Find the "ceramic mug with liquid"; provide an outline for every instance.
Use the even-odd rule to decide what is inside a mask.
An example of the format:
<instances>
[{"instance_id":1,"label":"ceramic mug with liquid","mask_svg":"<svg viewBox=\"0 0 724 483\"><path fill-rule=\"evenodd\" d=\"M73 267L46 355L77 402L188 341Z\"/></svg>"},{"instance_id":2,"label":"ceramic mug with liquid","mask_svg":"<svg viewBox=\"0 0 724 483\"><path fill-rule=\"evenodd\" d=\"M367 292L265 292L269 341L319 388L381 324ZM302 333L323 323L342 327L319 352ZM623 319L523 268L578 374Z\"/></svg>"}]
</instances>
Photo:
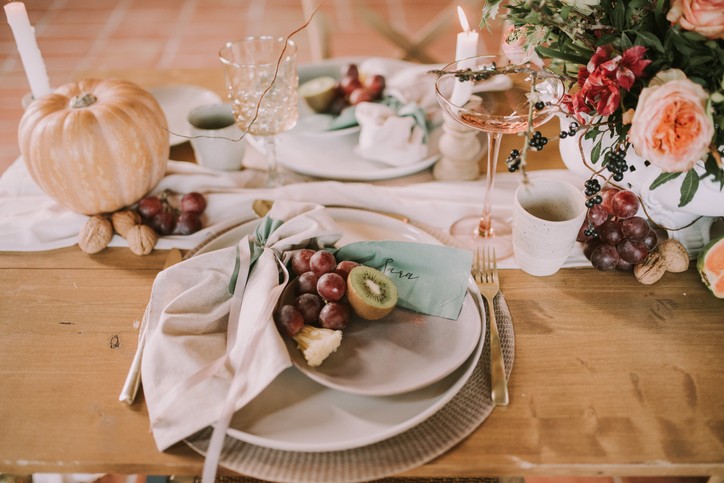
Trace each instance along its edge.
<instances>
[{"instance_id":1,"label":"ceramic mug with liquid","mask_svg":"<svg viewBox=\"0 0 724 483\"><path fill-rule=\"evenodd\" d=\"M515 259L522 270L534 276L547 276L556 273L566 260L575 244L577 235L586 215L585 198L581 190L569 183L559 180L542 178L532 180L519 186L515 193L513 208L513 246Z\"/></svg>"},{"instance_id":2,"label":"ceramic mug with liquid","mask_svg":"<svg viewBox=\"0 0 724 483\"><path fill-rule=\"evenodd\" d=\"M191 127L191 143L197 162L201 165L210 169L231 171L241 169L245 148L245 141L241 140L242 132L236 125L231 105L222 103L199 106L190 112L187 119Z\"/></svg>"}]
</instances>

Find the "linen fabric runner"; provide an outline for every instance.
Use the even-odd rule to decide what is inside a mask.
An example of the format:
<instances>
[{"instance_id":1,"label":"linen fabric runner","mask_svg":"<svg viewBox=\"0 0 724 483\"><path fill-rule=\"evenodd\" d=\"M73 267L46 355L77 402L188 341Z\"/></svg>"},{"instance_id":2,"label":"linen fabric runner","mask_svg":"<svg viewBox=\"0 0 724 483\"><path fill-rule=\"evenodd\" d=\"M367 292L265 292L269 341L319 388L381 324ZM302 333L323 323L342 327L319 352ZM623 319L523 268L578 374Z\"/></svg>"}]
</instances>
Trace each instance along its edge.
<instances>
[{"instance_id":1,"label":"linen fabric runner","mask_svg":"<svg viewBox=\"0 0 724 483\"><path fill-rule=\"evenodd\" d=\"M156 249L193 249L205 240L244 220L257 218L251 207L253 199L281 199L311 202L327 205L339 205L399 213L442 232L447 232L450 226L461 217L480 214L484 180L451 182L429 182L400 186L386 186L363 183L345 183L333 181L320 181L287 185L277 188L252 188L255 174L249 170L219 173L188 162L169 161L166 175L155 189L154 194L168 189L178 193L197 191L205 195L208 201L205 213L206 225L200 232L185 236L174 235L159 238ZM41 251L72 246L77 243L78 234L88 218L64 208L44 194L30 178L23 160L18 158L0 178L0 204L4 205L0 213L0 251ZM514 191L520 182L520 174L503 172L497 174L492 196L492 210L501 217L510 216ZM550 177L580 184L580 179L568 170L542 170L528 172L529 178ZM577 244L564 267L591 266ZM514 257L498 261L498 269L517 268ZM109 247L127 247L126 240L115 234Z\"/></svg>"}]
</instances>

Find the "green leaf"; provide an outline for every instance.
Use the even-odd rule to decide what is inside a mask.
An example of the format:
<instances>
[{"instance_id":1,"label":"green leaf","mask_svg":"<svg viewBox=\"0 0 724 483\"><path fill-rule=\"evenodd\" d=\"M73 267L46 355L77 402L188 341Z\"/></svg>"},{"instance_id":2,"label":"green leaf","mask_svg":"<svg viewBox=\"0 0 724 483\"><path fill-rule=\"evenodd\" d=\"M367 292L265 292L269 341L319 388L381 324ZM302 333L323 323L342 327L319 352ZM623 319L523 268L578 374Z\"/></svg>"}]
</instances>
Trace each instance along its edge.
<instances>
[{"instance_id":1,"label":"green leaf","mask_svg":"<svg viewBox=\"0 0 724 483\"><path fill-rule=\"evenodd\" d=\"M594 146L591 152L591 160L592 164L596 164L598 161L600 157L602 146L602 142L603 138L601 138Z\"/></svg>"},{"instance_id":2,"label":"green leaf","mask_svg":"<svg viewBox=\"0 0 724 483\"><path fill-rule=\"evenodd\" d=\"M612 43L619 38L619 34L615 33L613 34L608 34L603 36L596 42L596 46L604 46Z\"/></svg>"},{"instance_id":3,"label":"green leaf","mask_svg":"<svg viewBox=\"0 0 724 483\"><path fill-rule=\"evenodd\" d=\"M557 51L557 50L545 47L540 47L535 47L538 54L544 57L555 58L567 61L585 65L589 59L575 54Z\"/></svg>"},{"instance_id":4,"label":"green leaf","mask_svg":"<svg viewBox=\"0 0 724 483\"><path fill-rule=\"evenodd\" d=\"M625 27L625 11L626 7L623 0L617 0L612 12L611 13L611 17L612 25L619 30L623 30Z\"/></svg>"},{"instance_id":5,"label":"green leaf","mask_svg":"<svg viewBox=\"0 0 724 483\"><path fill-rule=\"evenodd\" d=\"M629 37L624 33L621 34L621 38L620 47L622 51L624 51L632 47L634 45L633 44Z\"/></svg>"},{"instance_id":6,"label":"green leaf","mask_svg":"<svg viewBox=\"0 0 724 483\"><path fill-rule=\"evenodd\" d=\"M644 31L636 31L637 37L637 42L639 42L643 45L648 47L652 47L662 54L665 50L661 42L657 36L650 32Z\"/></svg>"},{"instance_id":7,"label":"green leaf","mask_svg":"<svg viewBox=\"0 0 724 483\"><path fill-rule=\"evenodd\" d=\"M699 184L699 179L694 169L690 169L687 173L684 179L682 184L680 193L681 195L678 206L682 207L689 203L693 198L698 188Z\"/></svg>"},{"instance_id":8,"label":"green leaf","mask_svg":"<svg viewBox=\"0 0 724 483\"><path fill-rule=\"evenodd\" d=\"M599 135L600 131L598 127L594 127L586 131L584 135L584 139L588 140L589 139L594 139Z\"/></svg>"},{"instance_id":9,"label":"green leaf","mask_svg":"<svg viewBox=\"0 0 724 483\"><path fill-rule=\"evenodd\" d=\"M663 172L653 181L649 188L651 190L655 189L663 184L676 178L682 173L678 172L673 172L675 173L667 172Z\"/></svg>"},{"instance_id":10,"label":"green leaf","mask_svg":"<svg viewBox=\"0 0 724 483\"><path fill-rule=\"evenodd\" d=\"M569 15L571 11L571 6L567 5L565 5L561 7L560 14L563 20L567 20Z\"/></svg>"}]
</instances>

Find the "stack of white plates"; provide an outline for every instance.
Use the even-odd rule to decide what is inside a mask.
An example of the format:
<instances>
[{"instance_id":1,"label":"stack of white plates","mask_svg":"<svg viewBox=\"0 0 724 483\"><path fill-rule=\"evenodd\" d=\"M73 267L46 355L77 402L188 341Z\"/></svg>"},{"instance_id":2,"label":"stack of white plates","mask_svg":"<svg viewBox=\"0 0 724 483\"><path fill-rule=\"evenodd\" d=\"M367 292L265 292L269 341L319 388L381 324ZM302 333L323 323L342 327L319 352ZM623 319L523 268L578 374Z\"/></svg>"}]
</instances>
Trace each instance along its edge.
<instances>
[{"instance_id":1,"label":"stack of white plates","mask_svg":"<svg viewBox=\"0 0 724 483\"><path fill-rule=\"evenodd\" d=\"M471 375L481 355L486 323L479 294L472 279L458 320L450 320L397 309L382 321L372 322L353 320L345 330L341 347L318 368L309 368L291 340L288 348L296 366L285 371L252 402L236 413L227 435L241 441L276 450L303 452L327 452L358 448L396 436L432 416L457 394ZM393 240L440 244L434 237L396 219L378 213L346 208L328 208L344 235L338 246L358 241ZM250 222L232 229L203 246L197 254L231 246L255 229L258 222Z\"/></svg>"}]
</instances>

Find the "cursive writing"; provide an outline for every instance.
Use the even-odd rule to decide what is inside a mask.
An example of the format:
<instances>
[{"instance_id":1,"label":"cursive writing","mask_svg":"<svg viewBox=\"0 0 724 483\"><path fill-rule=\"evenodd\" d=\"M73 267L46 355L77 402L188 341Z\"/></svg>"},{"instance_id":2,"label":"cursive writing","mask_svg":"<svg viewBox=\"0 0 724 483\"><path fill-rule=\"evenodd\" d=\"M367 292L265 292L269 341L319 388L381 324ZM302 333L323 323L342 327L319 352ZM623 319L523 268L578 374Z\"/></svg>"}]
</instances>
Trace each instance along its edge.
<instances>
[{"instance_id":1,"label":"cursive writing","mask_svg":"<svg viewBox=\"0 0 724 483\"><path fill-rule=\"evenodd\" d=\"M379 269L383 273L391 277L403 278L407 278L409 280L413 280L421 277L417 276L412 272L406 272L402 270L397 269L393 266L394 260L393 258L387 258L384 263Z\"/></svg>"}]
</instances>

